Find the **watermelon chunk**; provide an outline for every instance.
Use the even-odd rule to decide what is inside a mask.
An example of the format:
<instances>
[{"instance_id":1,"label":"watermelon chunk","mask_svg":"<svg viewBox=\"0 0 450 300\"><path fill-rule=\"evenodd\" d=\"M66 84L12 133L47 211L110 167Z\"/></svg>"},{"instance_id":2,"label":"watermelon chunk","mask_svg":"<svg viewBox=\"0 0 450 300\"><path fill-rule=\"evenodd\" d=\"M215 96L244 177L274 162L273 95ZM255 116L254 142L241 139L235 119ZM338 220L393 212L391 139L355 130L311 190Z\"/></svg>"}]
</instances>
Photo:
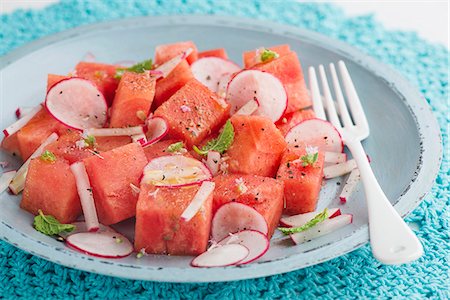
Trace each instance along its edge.
<instances>
[{"instance_id":1,"label":"watermelon chunk","mask_svg":"<svg viewBox=\"0 0 450 300\"><path fill-rule=\"evenodd\" d=\"M43 149L50 151L54 154L59 158L62 158L66 160L71 164L93 155L92 153L88 151L88 148L80 148L76 146L76 142L80 140L81 136L78 131L74 131L69 129L66 134L60 136L57 141L50 144Z\"/></svg>"},{"instance_id":2,"label":"watermelon chunk","mask_svg":"<svg viewBox=\"0 0 450 300\"><path fill-rule=\"evenodd\" d=\"M250 68L257 64L256 60L255 59L257 49L247 51L243 53L243 56L244 68ZM266 48L270 50L271 50L277 53L278 53L279 57L283 56L292 52L289 45L287 44L282 44L284 45L279 45Z\"/></svg>"},{"instance_id":3,"label":"watermelon chunk","mask_svg":"<svg viewBox=\"0 0 450 300\"><path fill-rule=\"evenodd\" d=\"M153 103L153 110L160 106L160 105L166 101L176 92L181 88L194 77L189 65L185 59L165 78L161 78L156 82L156 86L155 95Z\"/></svg>"},{"instance_id":4,"label":"watermelon chunk","mask_svg":"<svg viewBox=\"0 0 450 300\"><path fill-rule=\"evenodd\" d=\"M17 136L17 132L12 135L10 135L6 137L2 140L1 147L4 150L14 156L21 156L20 148Z\"/></svg>"},{"instance_id":5,"label":"watermelon chunk","mask_svg":"<svg viewBox=\"0 0 450 300\"><path fill-rule=\"evenodd\" d=\"M216 185L214 193L213 212L215 213L220 206L229 202L234 201L248 205L258 211L265 219L269 227L268 236L270 238L277 226L282 213L283 205L283 193L284 185L282 181L271 178L253 175L247 175L231 174L229 175L220 175L214 178Z\"/></svg>"},{"instance_id":6,"label":"watermelon chunk","mask_svg":"<svg viewBox=\"0 0 450 300\"><path fill-rule=\"evenodd\" d=\"M146 253L159 254L184 255L197 255L203 253L206 249L209 239L212 215L212 207L213 195L209 196L195 216L191 220L187 222L180 218L182 213L190 203L199 189L197 185L181 188L156 187L152 185L142 184L136 211L135 242L135 249L139 251L144 248Z\"/></svg>"},{"instance_id":7,"label":"watermelon chunk","mask_svg":"<svg viewBox=\"0 0 450 300\"><path fill-rule=\"evenodd\" d=\"M286 90L288 97L288 105L286 113L292 112L311 106L311 101L306 86L301 66L296 53L292 52L268 62L259 64L253 67L254 68L259 70L268 72L277 77L283 84Z\"/></svg>"},{"instance_id":8,"label":"watermelon chunk","mask_svg":"<svg viewBox=\"0 0 450 300\"><path fill-rule=\"evenodd\" d=\"M313 166L303 166L300 158L306 154L305 146L302 145L297 148L291 147L287 149L282 158L276 178L284 181L285 185L284 192L285 201L286 201L285 213L292 215L305 213L315 211L322 183L323 176L324 154L319 151L318 159ZM292 161L300 160L296 162Z\"/></svg>"},{"instance_id":9,"label":"watermelon chunk","mask_svg":"<svg viewBox=\"0 0 450 300\"><path fill-rule=\"evenodd\" d=\"M118 81L115 77L117 66L113 65L97 63L89 62L81 62L76 65L75 71L77 76L91 81L96 84L97 88L101 91L105 98L109 106L112 104L114 97L115 92L118 86Z\"/></svg>"},{"instance_id":10,"label":"watermelon chunk","mask_svg":"<svg viewBox=\"0 0 450 300\"><path fill-rule=\"evenodd\" d=\"M215 94L197 80L193 79L173 95L169 100L165 102L155 111L154 115L166 119L169 125L169 137L173 139L184 141L188 147L195 145L202 141L209 133L217 130L222 126L229 116L230 105L224 102Z\"/></svg>"},{"instance_id":11,"label":"watermelon chunk","mask_svg":"<svg viewBox=\"0 0 450 300\"><path fill-rule=\"evenodd\" d=\"M46 214L53 215L56 219L62 223L70 223L76 220L82 211L80 202L77 191L75 179L70 169L69 164L66 160L58 158L54 163L43 161L39 158L31 160L28 171L20 207L37 216L39 208Z\"/></svg>"},{"instance_id":12,"label":"watermelon chunk","mask_svg":"<svg viewBox=\"0 0 450 300\"><path fill-rule=\"evenodd\" d=\"M218 49L214 49L203 51L198 53L198 59L205 57L216 57L226 59L228 59L228 56L225 49L223 48L216 48Z\"/></svg>"},{"instance_id":13,"label":"watermelon chunk","mask_svg":"<svg viewBox=\"0 0 450 300\"><path fill-rule=\"evenodd\" d=\"M166 62L177 55L178 55L185 51L189 48L193 48L193 52L186 58L188 63L191 64L198 59L198 51L196 45L191 41L186 41L184 42L180 42L169 44L160 45L156 47L155 52L155 64L160 65Z\"/></svg>"},{"instance_id":14,"label":"watermelon chunk","mask_svg":"<svg viewBox=\"0 0 450 300\"><path fill-rule=\"evenodd\" d=\"M129 127L143 124L149 113L155 93L155 80L146 73L125 72L122 77L119 83L111 109L110 127Z\"/></svg>"},{"instance_id":15,"label":"watermelon chunk","mask_svg":"<svg viewBox=\"0 0 450 300\"><path fill-rule=\"evenodd\" d=\"M105 152L131 143L132 141L130 136L100 136L96 137L96 150L100 152Z\"/></svg>"},{"instance_id":16,"label":"watermelon chunk","mask_svg":"<svg viewBox=\"0 0 450 300\"><path fill-rule=\"evenodd\" d=\"M304 110L300 110L290 113L286 114L276 123L276 127L279 129L283 136L285 136L290 129L301 122L310 119L315 118L315 114L313 110L311 109L302 109Z\"/></svg>"},{"instance_id":17,"label":"watermelon chunk","mask_svg":"<svg viewBox=\"0 0 450 300\"><path fill-rule=\"evenodd\" d=\"M106 152L101 153L101 157L93 156L83 160L93 189L93 194L100 223L107 225L111 225L134 216L136 211L137 196L133 192L129 184L139 185L139 179L146 164L147 160L141 146L136 143L129 144Z\"/></svg>"},{"instance_id":18,"label":"watermelon chunk","mask_svg":"<svg viewBox=\"0 0 450 300\"><path fill-rule=\"evenodd\" d=\"M47 93L53 85L64 79L69 78L69 76L61 75L52 74L48 74L47 81Z\"/></svg>"},{"instance_id":19,"label":"watermelon chunk","mask_svg":"<svg viewBox=\"0 0 450 300\"><path fill-rule=\"evenodd\" d=\"M270 119L260 116L251 116L235 115L230 119L235 129L235 133L234 142L228 150L226 154L229 158L228 162L229 166L228 170L232 173L253 174L263 176L272 177L276 174L281 157L286 147L286 143L282 135Z\"/></svg>"},{"instance_id":20,"label":"watermelon chunk","mask_svg":"<svg viewBox=\"0 0 450 300\"><path fill-rule=\"evenodd\" d=\"M178 155L180 154L168 152L167 148L172 144L180 141L174 140L163 140L165 141L160 141L154 144L147 146L143 148L146 156L148 160L149 161L157 157L159 157L167 155ZM182 154L189 157L193 156L188 152Z\"/></svg>"}]
</instances>

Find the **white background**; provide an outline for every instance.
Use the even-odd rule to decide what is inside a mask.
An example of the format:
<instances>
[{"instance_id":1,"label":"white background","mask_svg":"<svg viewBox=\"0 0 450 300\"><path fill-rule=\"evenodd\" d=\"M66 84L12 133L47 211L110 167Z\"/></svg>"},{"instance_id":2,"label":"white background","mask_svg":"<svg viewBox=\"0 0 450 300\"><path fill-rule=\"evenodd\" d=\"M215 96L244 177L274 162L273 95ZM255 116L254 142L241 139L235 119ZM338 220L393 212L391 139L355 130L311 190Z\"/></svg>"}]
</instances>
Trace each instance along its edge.
<instances>
[{"instance_id":1,"label":"white background","mask_svg":"<svg viewBox=\"0 0 450 300\"><path fill-rule=\"evenodd\" d=\"M375 0L355 1L331 0L322 2L332 2L342 7L347 15L352 16L363 15L373 13L387 28L395 30L412 30L417 32L422 37L430 41L444 45L450 49L449 44L449 29L450 25L449 20L449 0L424 1L404 0L391 1L383 0L373 1ZM41 8L52 3L59 2L56 0L0 0L1 12L10 12L19 8ZM216 0L219 1L228 1L226 0Z\"/></svg>"}]
</instances>

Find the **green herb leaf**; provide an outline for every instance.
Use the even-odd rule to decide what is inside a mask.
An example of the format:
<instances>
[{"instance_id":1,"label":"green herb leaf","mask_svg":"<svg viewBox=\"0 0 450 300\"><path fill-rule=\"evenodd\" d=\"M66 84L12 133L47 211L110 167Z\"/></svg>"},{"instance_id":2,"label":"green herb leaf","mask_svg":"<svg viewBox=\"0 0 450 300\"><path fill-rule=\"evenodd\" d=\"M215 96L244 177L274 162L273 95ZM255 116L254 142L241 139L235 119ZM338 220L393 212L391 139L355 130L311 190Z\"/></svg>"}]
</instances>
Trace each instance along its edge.
<instances>
[{"instance_id":1,"label":"green herb leaf","mask_svg":"<svg viewBox=\"0 0 450 300\"><path fill-rule=\"evenodd\" d=\"M314 152L316 153L309 153L301 157L302 163L302 165L306 167L307 165L313 166L313 164L317 161L318 157L318 152Z\"/></svg>"},{"instance_id":2,"label":"green herb leaf","mask_svg":"<svg viewBox=\"0 0 450 300\"><path fill-rule=\"evenodd\" d=\"M43 210L39 210L39 215L35 216L34 221L34 228L38 231L49 236L56 235L62 232L70 232L74 230L75 226L71 224L62 224L54 217L50 215L44 215L42 211Z\"/></svg>"},{"instance_id":3,"label":"green herb leaf","mask_svg":"<svg viewBox=\"0 0 450 300\"><path fill-rule=\"evenodd\" d=\"M193 147L194 151L201 155L207 155L209 151L216 151L222 154L225 151L230 147L233 142L234 138L234 128L229 119L225 124L222 131L219 136L215 139L210 140L207 144L200 149L194 145Z\"/></svg>"},{"instance_id":4,"label":"green herb leaf","mask_svg":"<svg viewBox=\"0 0 450 300\"><path fill-rule=\"evenodd\" d=\"M118 68L114 77L114 78L119 79L120 79L125 71L127 71L137 73L142 73L147 70L151 70L153 66L152 59L148 59L150 60L145 60L134 65L128 68Z\"/></svg>"},{"instance_id":5,"label":"green herb leaf","mask_svg":"<svg viewBox=\"0 0 450 300\"><path fill-rule=\"evenodd\" d=\"M41 154L40 159L43 161L52 163L56 161L56 156L50 151L46 150Z\"/></svg>"},{"instance_id":6,"label":"green herb leaf","mask_svg":"<svg viewBox=\"0 0 450 300\"><path fill-rule=\"evenodd\" d=\"M304 231L322 222L328 218L328 210L326 207L322 212L318 214L312 219L302 226L298 227L287 228L283 227L278 228L283 234L288 235Z\"/></svg>"},{"instance_id":7,"label":"green herb leaf","mask_svg":"<svg viewBox=\"0 0 450 300\"><path fill-rule=\"evenodd\" d=\"M279 57L279 54L276 52L269 49L263 49L265 50L261 53L261 57L260 58L262 62L264 62L272 60Z\"/></svg>"},{"instance_id":8,"label":"green herb leaf","mask_svg":"<svg viewBox=\"0 0 450 300\"><path fill-rule=\"evenodd\" d=\"M182 142L177 142L175 143L174 143L168 146L167 151L171 153L177 152L184 148L184 143Z\"/></svg>"},{"instance_id":9,"label":"green herb leaf","mask_svg":"<svg viewBox=\"0 0 450 300\"><path fill-rule=\"evenodd\" d=\"M85 139L84 137L84 141L86 144L87 145L91 147L94 147L96 142L95 136L91 135L88 135Z\"/></svg>"}]
</instances>

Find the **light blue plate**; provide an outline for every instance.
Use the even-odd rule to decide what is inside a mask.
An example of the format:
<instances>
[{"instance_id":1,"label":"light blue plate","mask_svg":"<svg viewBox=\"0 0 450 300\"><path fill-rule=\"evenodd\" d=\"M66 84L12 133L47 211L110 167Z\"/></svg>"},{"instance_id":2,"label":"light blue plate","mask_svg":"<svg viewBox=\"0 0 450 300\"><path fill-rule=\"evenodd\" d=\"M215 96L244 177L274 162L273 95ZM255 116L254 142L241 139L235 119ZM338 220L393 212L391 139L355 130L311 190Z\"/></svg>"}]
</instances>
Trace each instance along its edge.
<instances>
[{"instance_id":1,"label":"light blue plate","mask_svg":"<svg viewBox=\"0 0 450 300\"><path fill-rule=\"evenodd\" d=\"M437 123L423 97L404 79L388 67L379 63L345 44L314 33L286 26L251 20L218 17L176 16L131 19L82 27L55 35L32 43L2 58L0 64L2 78L1 91L1 126L5 127L15 120L14 111L19 106L35 105L44 99L47 73L67 74L88 51L95 54L98 61L111 63L124 60L142 60L153 56L155 45L183 40L193 40L200 49L225 47L233 60L240 63L242 51L259 47L287 43L297 52L304 68L341 60L345 61L353 78L367 115L371 129L371 136L364 142L364 146L371 158L374 171L388 197L392 200L398 212L404 216L416 207L432 185L440 163L441 153L440 135ZM118 260L93 258L67 248L62 244L35 231L32 226L32 215L19 209L20 198L4 193L0 196L0 238L28 252L61 265L102 274L134 279L180 282L206 282L235 280L259 277L286 272L317 264L352 251L368 242L368 221L363 192L360 188L345 205L339 205L337 197L340 186L336 182L341 180L329 180L321 193L319 208L340 206L344 212L355 215L352 224L332 234L298 246L293 246L278 235L273 238L269 252L259 260L246 266L208 269L190 268L190 257L149 256L137 260L134 255ZM132 221L118 226L133 236ZM0 160L13 159L1 151Z\"/></svg>"}]
</instances>

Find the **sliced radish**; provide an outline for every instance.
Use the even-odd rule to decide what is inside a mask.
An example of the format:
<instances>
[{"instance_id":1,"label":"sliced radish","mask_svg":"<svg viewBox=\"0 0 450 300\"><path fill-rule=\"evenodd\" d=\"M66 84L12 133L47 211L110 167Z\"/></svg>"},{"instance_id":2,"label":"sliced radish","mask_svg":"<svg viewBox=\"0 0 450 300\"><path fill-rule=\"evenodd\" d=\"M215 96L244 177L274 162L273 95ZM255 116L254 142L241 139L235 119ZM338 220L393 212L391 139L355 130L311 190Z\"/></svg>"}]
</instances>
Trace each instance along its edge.
<instances>
[{"instance_id":1,"label":"sliced radish","mask_svg":"<svg viewBox=\"0 0 450 300\"><path fill-rule=\"evenodd\" d=\"M266 235L258 231L252 230L244 230L233 234L232 234L219 242L218 245L222 245L237 244L242 245L248 248L249 252L248 256L237 264L246 264L251 262L259 258L265 254L269 250L270 243Z\"/></svg>"},{"instance_id":2,"label":"sliced radish","mask_svg":"<svg viewBox=\"0 0 450 300\"><path fill-rule=\"evenodd\" d=\"M249 101L238 110L235 114L238 115L251 115L257 111L259 107L259 102L255 99Z\"/></svg>"},{"instance_id":3,"label":"sliced radish","mask_svg":"<svg viewBox=\"0 0 450 300\"><path fill-rule=\"evenodd\" d=\"M152 159L144 169L141 183L148 183L157 186L163 186L174 187L185 186L195 184L199 184L204 181L211 180L212 176L208 168L201 162L195 159L181 155L177 155L173 156L169 155L170 156L163 156Z\"/></svg>"},{"instance_id":4,"label":"sliced radish","mask_svg":"<svg viewBox=\"0 0 450 300\"><path fill-rule=\"evenodd\" d=\"M89 178L86 171L84 163L82 161L71 164L70 168L75 178L76 182L77 189L81 204L84 216L88 231L97 231L99 228L99 223L97 215L96 208L93 196L92 189Z\"/></svg>"},{"instance_id":5,"label":"sliced radish","mask_svg":"<svg viewBox=\"0 0 450 300\"><path fill-rule=\"evenodd\" d=\"M97 136L132 136L142 134L144 134L144 130L142 126L133 126L135 127L117 128L90 128L86 129L83 131L83 135L90 136L88 135Z\"/></svg>"},{"instance_id":6,"label":"sliced radish","mask_svg":"<svg viewBox=\"0 0 450 300\"><path fill-rule=\"evenodd\" d=\"M107 103L103 95L91 81L75 77L64 79L52 86L48 92L45 103L47 109L51 115L64 124L70 127L81 130L88 128L100 128L105 125L107 118Z\"/></svg>"},{"instance_id":7,"label":"sliced radish","mask_svg":"<svg viewBox=\"0 0 450 300\"><path fill-rule=\"evenodd\" d=\"M250 100L257 100L259 103L259 107L254 114L257 115L267 116L275 122L281 118L287 107L287 95L284 87L278 78L269 73L256 70L243 70L234 76L228 84L226 100L231 104L231 114L234 114Z\"/></svg>"},{"instance_id":8,"label":"sliced radish","mask_svg":"<svg viewBox=\"0 0 450 300\"><path fill-rule=\"evenodd\" d=\"M218 172L219 170L220 159L221 161L221 156L219 152L215 151L208 151L206 162L206 165L211 172L214 177Z\"/></svg>"},{"instance_id":9,"label":"sliced radish","mask_svg":"<svg viewBox=\"0 0 450 300\"><path fill-rule=\"evenodd\" d=\"M33 112L33 110L37 107L33 107L26 106L22 107L17 108L15 112L17 119L19 119L27 115L28 114ZM37 106L41 108L42 108L42 105Z\"/></svg>"},{"instance_id":10,"label":"sliced radish","mask_svg":"<svg viewBox=\"0 0 450 300\"><path fill-rule=\"evenodd\" d=\"M16 170L12 170L12 171L3 172L0 178L0 194L4 192L8 187L11 182L15 176L17 172Z\"/></svg>"},{"instance_id":11,"label":"sliced radish","mask_svg":"<svg viewBox=\"0 0 450 300\"><path fill-rule=\"evenodd\" d=\"M304 143L308 145L319 147L319 151L330 152L343 152L344 146L341 136L335 127L329 122L319 119L313 118L315 119L309 119L301 122L289 130L285 137L285 139L289 146L295 146L300 144L298 143Z\"/></svg>"},{"instance_id":12,"label":"sliced radish","mask_svg":"<svg viewBox=\"0 0 450 300\"><path fill-rule=\"evenodd\" d=\"M324 155L324 161L326 165L328 165L340 163L347 161L347 155L346 153L332 152L325 152Z\"/></svg>"},{"instance_id":13,"label":"sliced radish","mask_svg":"<svg viewBox=\"0 0 450 300\"><path fill-rule=\"evenodd\" d=\"M98 232L82 232L69 235L66 239L67 245L79 251L89 255L105 258L121 258L130 255L133 251L133 246L129 240L124 236L117 232L111 231L102 231Z\"/></svg>"},{"instance_id":14,"label":"sliced radish","mask_svg":"<svg viewBox=\"0 0 450 300\"><path fill-rule=\"evenodd\" d=\"M341 163L328 166L323 169L324 178L329 179L341 176L351 172L353 169L357 168L356 160L352 159L348 160L348 161Z\"/></svg>"},{"instance_id":15,"label":"sliced radish","mask_svg":"<svg viewBox=\"0 0 450 300\"><path fill-rule=\"evenodd\" d=\"M280 223L282 226L291 227L300 227L302 226L314 218L319 212L310 212L308 213L300 214L292 216L286 217L284 217L280 219ZM331 208L329 209L328 210L328 218L333 218L342 214L339 208Z\"/></svg>"},{"instance_id":16,"label":"sliced radish","mask_svg":"<svg viewBox=\"0 0 450 300\"><path fill-rule=\"evenodd\" d=\"M56 133L52 133L33 153L18 170L15 176L9 185L10 190L16 195L20 193L23 189L25 184L25 181L28 170L29 165L32 159L33 159L39 156L43 153L45 147L50 144L56 141L59 137Z\"/></svg>"},{"instance_id":17,"label":"sliced radish","mask_svg":"<svg viewBox=\"0 0 450 300\"><path fill-rule=\"evenodd\" d=\"M132 142L134 142L138 143L142 145L144 145L148 142L147 139L146 135L143 133L135 135L133 135L131 136Z\"/></svg>"},{"instance_id":18,"label":"sliced radish","mask_svg":"<svg viewBox=\"0 0 450 300\"><path fill-rule=\"evenodd\" d=\"M192 48L188 48L187 50L171 59L153 70L152 74L154 75L156 79L163 78L167 77L183 60L191 54L193 50Z\"/></svg>"},{"instance_id":19,"label":"sliced radish","mask_svg":"<svg viewBox=\"0 0 450 300\"><path fill-rule=\"evenodd\" d=\"M231 80L233 76L233 74L231 73L225 73L224 75L223 73L218 82L217 91L216 93L222 98L226 98L226 94L228 85Z\"/></svg>"},{"instance_id":20,"label":"sliced radish","mask_svg":"<svg viewBox=\"0 0 450 300\"><path fill-rule=\"evenodd\" d=\"M143 147L148 146L157 142L167 135L169 130L169 127L167 122L164 118L160 117L153 117L147 120L147 129L146 134L145 132L147 142L143 144Z\"/></svg>"},{"instance_id":21,"label":"sliced radish","mask_svg":"<svg viewBox=\"0 0 450 300\"><path fill-rule=\"evenodd\" d=\"M222 267L234 265L242 261L249 255L250 251L245 246L238 244L227 244L229 245L218 246L214 247L198 256L192 260L191 265L194 267Z\"/></svg>"},{"instance_id":22,"label":"sliced radish","mask_svg":"<svg viewBox=\"0 0 450 300\"><path fill-rule=\"evenodd\" d=\"M353 216L350 214L344 214L324 221L302 232L297 233L289 235L295 244L300 244L311 240L330 233L335 231L347 225L352 223Z\"/></svg>"},{"instance_id":23,"label":"sliced radish","mask_svg":"<svg viewBox=\"0 0 450 300\"><path fill-rule=\"evenodd\" d=\"M79 221L77 222L70 223L75 226L75 229L71 232L62 232L57 235L67 238L69 236L73 234L84 232L88 232L90 230L88 230L86 222L82 221ZM99 224L99 227L97 231L95 232L106 232L104 231L117 232L113 228L102 224Z\"/></svg>"},{"instance_id":24,"label":"sliced radish","mask_svg":"<svg viewBox=\"0 0 450 300\"><path fill-rule=\"evenodd\" d=\"M263 216L253 208L244 204L236 202L230 202L222 205L216 212L212 221L211 233L213 241L219 241L225 238L231 233L235 233L244 230L254 230L262 232L264 234L268 234L268 226Z\"/></svg>"},{"instance_id":25,"label":"sliced radish","mask_svg":"<svg viewBox=\"0 0 450 300\"><path fill-rule=\"evenodd\" d=\"M185 220L183 221L189 222L197 213L201 208L204 202L211 196L213 192L215 187L215 183L211 181L205 181L201 184L200 188L195 195L193 199L186 209L182 212L181 218Z\"/></svg>"},{"instance_id":26,"label":"sliced radish","mask_svg":"<svg viewBox=\"0 0 450 300\"><path fill-rule=\"evenodd\" d=\"M42 105L37 105L39 106L34 107L30 112L22 117L14 123L9 126L5 129L3 131L5 137L7 137L17 132L29 122L42 108ZM17 116L17 111L16 114Z\"/></svg>"},{"instance_id":27,"label":"sliced radish","mask_svg":"<svg viewBox=\"0 0 450 300\"><path fill-rule=\"evenodd\" d=\"M346 203L347 199L349 198L356 188L361 178L360 172L358 168L354 168L351 172L344 185L340 195L339 196L341 203Z\"/></svg>"},{"instance_id":28,"label":"sliced radish","mask_svg":"<svg viewBox=\"0 0 450 300\"><path fill-rule=\"evenodd\" d=\"M218 92L218 86L221 78L223 74L230 73L235 73L241 70L239 66L233 62L222 58L216 57L205 57L197 60L191 65L191 69L194 76L197 80L214 92Z\"/></svg>"}]
</instances>

